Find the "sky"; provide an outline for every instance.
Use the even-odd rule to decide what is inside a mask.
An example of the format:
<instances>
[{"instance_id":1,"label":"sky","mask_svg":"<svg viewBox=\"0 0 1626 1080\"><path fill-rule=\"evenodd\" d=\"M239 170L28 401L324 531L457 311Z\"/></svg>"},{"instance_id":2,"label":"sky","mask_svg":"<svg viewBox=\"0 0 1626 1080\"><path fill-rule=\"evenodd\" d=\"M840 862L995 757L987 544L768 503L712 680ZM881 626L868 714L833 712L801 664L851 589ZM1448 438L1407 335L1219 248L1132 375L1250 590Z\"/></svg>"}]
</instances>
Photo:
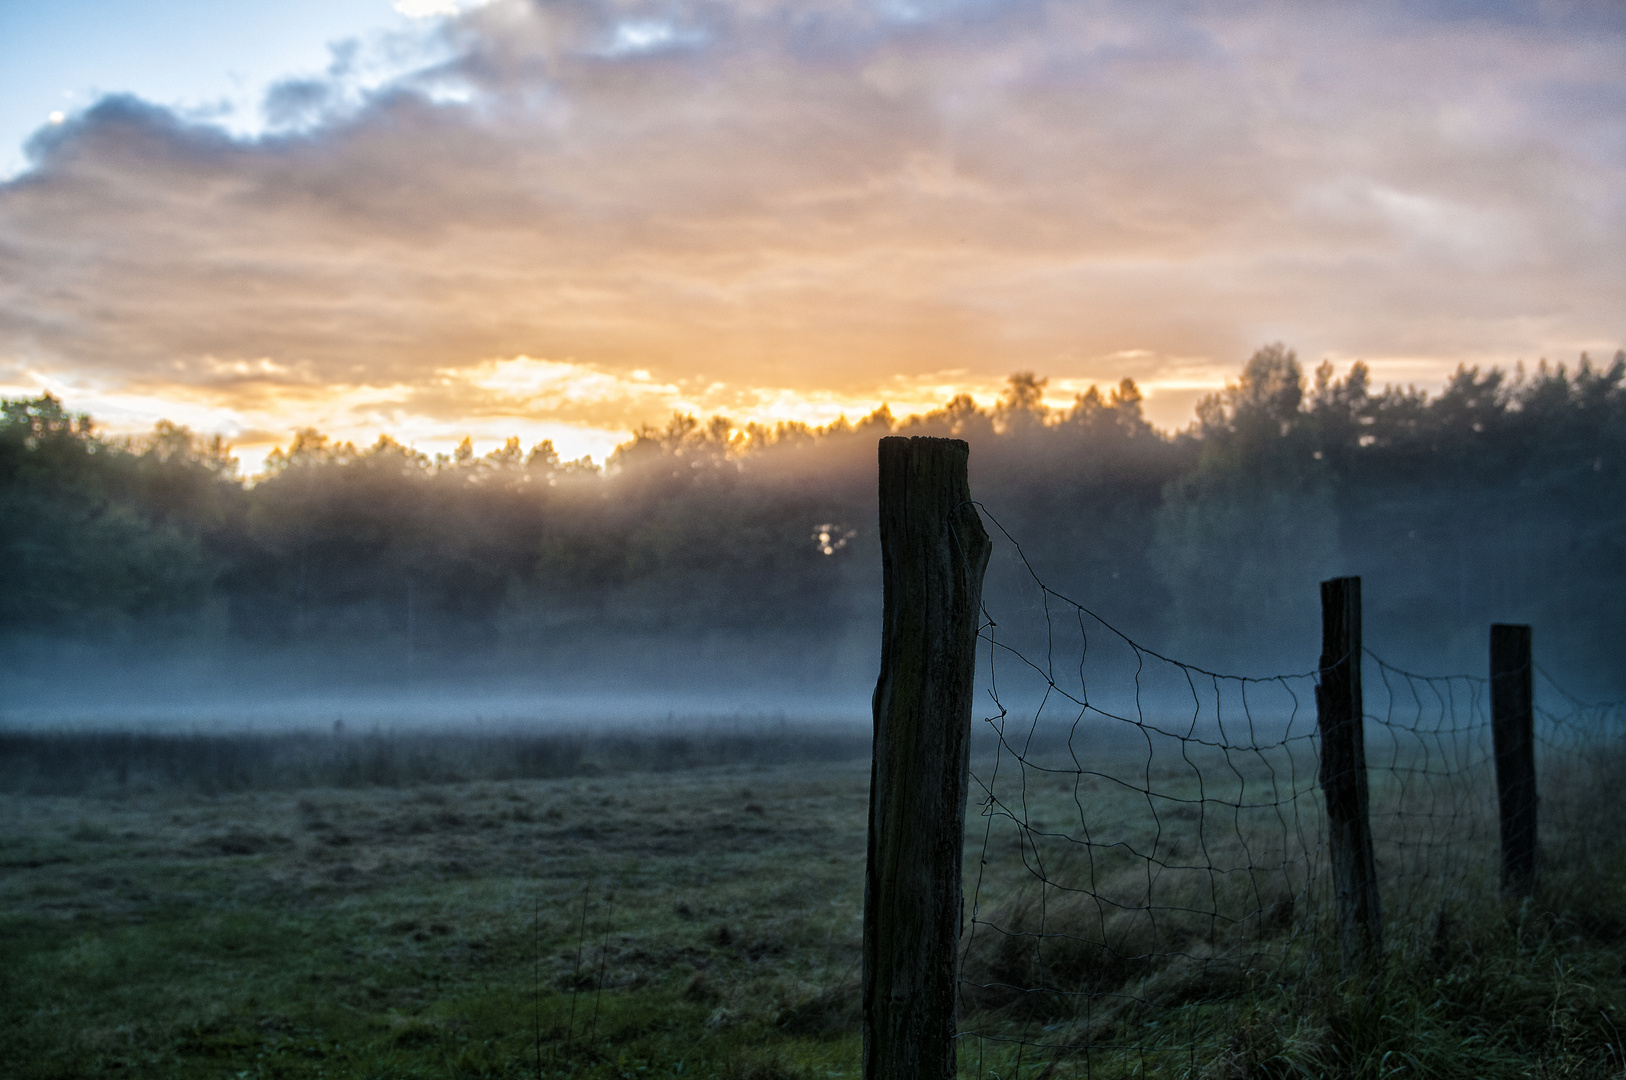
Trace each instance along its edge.
<instances>
[{"instance_id":1,"label":"sky","mask_svg":"<svg viewBox=\"0 0 1626 1080\"><path fill-rule=\"evenodd\" d=\"M1136 378L1154 422L1175 429L1263 343L1286 341L1307 364L1368 362L1377 381L1437 388L1456 366L1609 358L1626 340L1626 7L1614 2L1143 2L1139 0L282 0L60 0L51 4L0 0L0 396L54 393L114 431L138 431L165 417L233 440L248 470L300 426L367 443L383 432L433 451L471 435L482 450L511 435L600 459L633 428L684 411L766 422L923 411L962 391L990 403L1013 371L1047 375L1052 405L1090 386Z\"/></svg>"}]
</instances>

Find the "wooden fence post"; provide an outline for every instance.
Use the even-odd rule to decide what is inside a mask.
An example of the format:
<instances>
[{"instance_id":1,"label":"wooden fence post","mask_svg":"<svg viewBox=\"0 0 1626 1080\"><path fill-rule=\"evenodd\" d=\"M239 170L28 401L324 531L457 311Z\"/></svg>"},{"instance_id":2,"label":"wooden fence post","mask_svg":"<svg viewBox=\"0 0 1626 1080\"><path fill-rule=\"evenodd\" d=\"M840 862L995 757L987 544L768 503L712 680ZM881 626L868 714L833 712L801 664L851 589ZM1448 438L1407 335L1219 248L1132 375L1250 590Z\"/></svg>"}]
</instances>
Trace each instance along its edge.
<instances>
[{"instance_id":1,"label":"wooden fence post","mask_svg":"<svg viewBox=\"0 0 1626 1080\"><path fill-rule=\"evenodd\" d=\"M956 1074L958 949L962 920L962 863L975 657L983 579L992 545L970 500L967 475L968 443L956 439L887 437L879 445L880 536L884 587L881 668L873 699L874 731L863 942L863 1073L867 1080L953 1080Z\"/></svg>"},{"instance_id":2,"label":"wooden fence post","mask_svg":"<svg viewBox=\"0 0 1626 1080\"><path fill-rule=\"evenodd\" d=\"M1532 631L1529 625L1492 624L1490 642L1491 715L1500 821L1502 888L1526 896L1534 889L1537 866L1537 792L1533 747L1533 688Z\"/></svg>"},{"instance_id":3,"label":"wooden fence post","mask_svg":"<svg viewBox=\"0 0 1626 1080\"><path fill-rule=\"evenodd\" d=\"M1316 698L1321 745L1320 781L1325 798L1330 856L1343 968L1347 973L1366 966L1381 956L1381 914L1369 814L1369 794L1364 747L1364 719L1361 680L1361 594L1359 577L1344 577L1321 582L1323 641Z\"/></svg>"}]
</instances>

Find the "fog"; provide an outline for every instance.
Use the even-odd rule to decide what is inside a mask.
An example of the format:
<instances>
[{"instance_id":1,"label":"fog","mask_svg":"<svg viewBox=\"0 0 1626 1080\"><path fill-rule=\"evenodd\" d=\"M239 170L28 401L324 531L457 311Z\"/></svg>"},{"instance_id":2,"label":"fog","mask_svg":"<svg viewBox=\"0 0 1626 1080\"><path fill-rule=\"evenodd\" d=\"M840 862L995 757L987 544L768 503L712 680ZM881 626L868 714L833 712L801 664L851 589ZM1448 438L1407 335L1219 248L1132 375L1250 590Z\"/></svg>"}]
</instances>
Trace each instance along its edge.
<instances>
[{"instance_id":1,"label":"fog","mask_svg":"<svg viewBox=\"0 0 1626 1080\"><path fill-rule=\"evenodd\" d=\"M11 652L2 722L10 728L129 728L158 731L300 731L338 726L356 733L376 729L414 731L452 728L485 731L668 730L688 727L753 729L781 724L846 727L867 724L871 687L855 654L849 672L797 672L788 650L768 651L760 644L736 638L686 652L671 642L635 641L621 660L579 646L564 657L538 657L533 671L524 671L523 657L488 657L478 664L420 660L413 666L374 654L317 655L291 650L225 654L206 644L166 642L182 654L164 660L148 650L60 641L35 642Z\"/></svg>"},{"instance_id":2,"label":"fog","mask_svg":"<svg viewBox=\"0 0 1626 1080\"><path fill-rule=\"evenodd\" d=\"M1401 670L1484 675L1490 622L1532 623L1538 663L1570 692L1593 699L1626 695L1619 644L1626 634L1626 357L1525 372L1462 370L1439 395L1370 386L1364 366L1307 373L1288 349L1271 345L1252 356L1227 390L1201 402L1190 428L1170 435L1147 424L1134 383L1080 395L1069 410L1044 407L1042 378L1021 372L992 409L961 397L924 416L766 428L684 417L636 433L607 464L561 461L550 444L430 458L386 438L362 449L304 431L247 483L221 443L166 424L142 440L108 440L49 397L7 403L0 439L0 627L3 725L224 730L482 728L642 730L727 724L865 725L878 661L880 590L875 501L875 442L886 434L955 436L971 443L971 485L996 546L984 591L989 625L979 656L978 716L1062 724L1122 715L1177 730L1228 732L1239 720L1278 729L1314 713L1311 679L1320 651L1318 581L1338 574L1363 576L1365 646Z\"/></svg>"}]
</instances>

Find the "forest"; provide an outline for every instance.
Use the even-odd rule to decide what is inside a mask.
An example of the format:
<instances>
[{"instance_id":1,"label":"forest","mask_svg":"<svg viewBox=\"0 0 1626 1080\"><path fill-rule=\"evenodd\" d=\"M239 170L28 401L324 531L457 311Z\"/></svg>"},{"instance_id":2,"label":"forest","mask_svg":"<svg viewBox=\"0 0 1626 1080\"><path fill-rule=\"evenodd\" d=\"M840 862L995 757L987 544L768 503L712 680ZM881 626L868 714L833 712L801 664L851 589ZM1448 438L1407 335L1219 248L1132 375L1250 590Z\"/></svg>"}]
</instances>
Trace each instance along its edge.
<instances>
[{"instance_id":1,"label":"forest","mask_svg":"<svg viewBox=\"0 0 1626 1080\"><path fill-rule=\"evenodd\" d=\"M876 439L889 434L954 436L971 442L972 487L1000 544L989 578L990 605L1018 595L1026 572L1004 529L1045 581L1138 639L1197 663L1259 673L1303 669L1317 647L1316 581L1340 573L1364 576L1368 641L1422 669L1481 670L1487 622L1532 622L1539 651L1583 689L1603 695L1626 689L1619 644L1626 636L1626 357L1513 371L1460 367L1439 393L1372 384L1365 364L1307 372L1287 347L1260 348L1224 390L1203 400L1186 430L1165 434L1146 422L1134 382L1078 395L1069 408L1046 407L1044 378L1018 372L992 408L961 396L924 415L768 427L684 416L636 431L605 464L562 460L551 443L430 457L385 436L365 449L305 429L269 458L263 475L242 477L226 443L165 422L144 438L111 438L51 396L4 401L0 432L0 664L37 673L100 655L162 659L210 649L269 666L387 679L411 672L530 670L567 680L612 668L632 682L764 675L800 687L861 686L872 679L880 597L874 502Z\"/></svg>"}]
</instances>

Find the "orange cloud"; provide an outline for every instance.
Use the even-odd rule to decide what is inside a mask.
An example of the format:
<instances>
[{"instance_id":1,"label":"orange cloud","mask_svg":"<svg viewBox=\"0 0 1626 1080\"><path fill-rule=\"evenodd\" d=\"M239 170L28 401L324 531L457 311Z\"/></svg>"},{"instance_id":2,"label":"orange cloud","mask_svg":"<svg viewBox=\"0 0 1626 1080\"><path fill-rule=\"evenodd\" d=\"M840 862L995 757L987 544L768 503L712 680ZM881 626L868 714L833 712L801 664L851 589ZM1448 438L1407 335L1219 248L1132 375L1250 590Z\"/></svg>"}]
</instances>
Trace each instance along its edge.
<instances>
[{"instance_id":1,"label":"orange cloud","mask_svg":"<svg viewBox=\"0 0 1626 1080\"><path fill-rule=\"evenodd\" d=\"M698 2L662 7L501 0L434 24L456 59L385 86L361 106L299 132L243 141L135 99L110 98L36 140L34 168L0 188L0 365L131 401L173 401L254 430L321 422L340 432L387 424L402 436L522 425L602 439L675 409L819 421L888 402L902 414L963 390L989 398L1012 369L1049 374L1058 393L1135 376L1159 422L1175 425L1261 341L1286 339L1308 359L1366 357L1380 376L1435 382L1454 364L1614 351L1626 338L1626 89L1623 20L1604 11L1461 17L1413 5L1200 4L1164 9L1124 2L886 5Z\"/></svg>"}]
</instances>

